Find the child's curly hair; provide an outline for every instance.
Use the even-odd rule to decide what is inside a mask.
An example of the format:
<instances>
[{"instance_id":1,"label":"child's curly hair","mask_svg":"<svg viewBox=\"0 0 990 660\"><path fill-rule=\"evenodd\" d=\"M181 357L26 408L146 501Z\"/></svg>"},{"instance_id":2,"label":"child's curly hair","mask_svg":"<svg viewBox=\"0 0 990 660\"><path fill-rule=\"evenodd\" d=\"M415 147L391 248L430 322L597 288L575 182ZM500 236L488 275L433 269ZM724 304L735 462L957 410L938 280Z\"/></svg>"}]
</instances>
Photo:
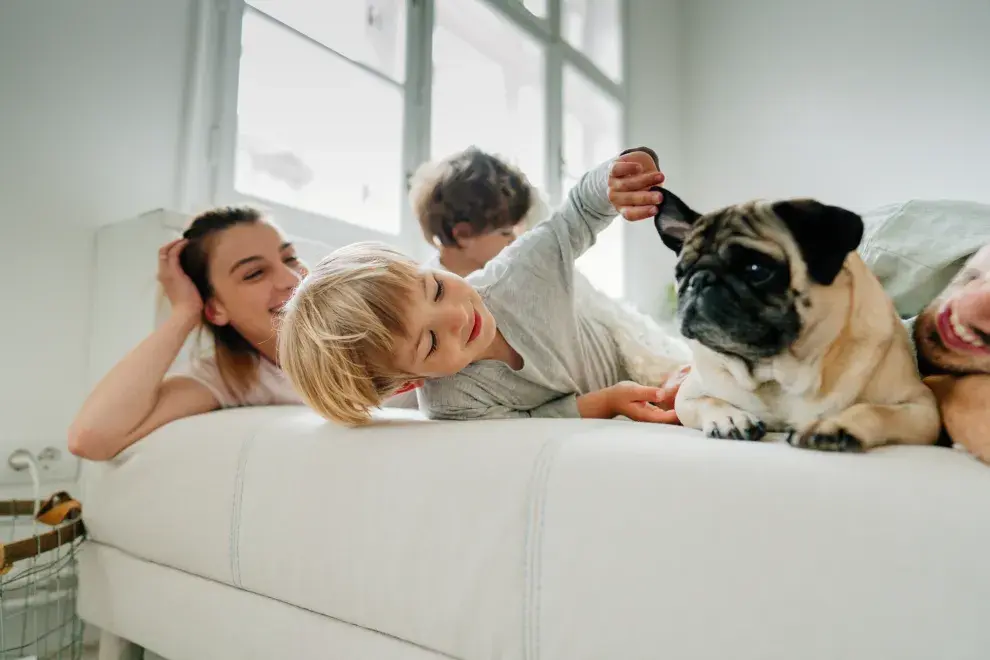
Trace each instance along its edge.
<instances>
[{"instance_id":1,"label":"child's curly hair","mask_svg":"<svg viewBox=\"0 0 990 660\"><path fill-rule=\"evenodd\" d=\"M419 265L402 253L384 244L365 241L340 248L324 258L300 284L284 307L278 334L278 356L280 365L305 403L325 418L352 426L368 422L371 410L416 376L398 371L391 365L396 337L408 333L403 321L405 307L413 294L421 289Z\"/></svg>"},{"instance_id":2,"label":"child's curly hair","mask_svg":"<svg viewBox=\"0 0 990 660\"><path fill-rule=\"evenodd\" d=\"M410 180L409 201L428 243L450 246L457 245L453 230L458 223L467 222L475 234L513 227L525 219L536 200L536 192L523 172L498 157L473 146L440 160L424 163L414 173Z\"/></svg>"}]
</instances>

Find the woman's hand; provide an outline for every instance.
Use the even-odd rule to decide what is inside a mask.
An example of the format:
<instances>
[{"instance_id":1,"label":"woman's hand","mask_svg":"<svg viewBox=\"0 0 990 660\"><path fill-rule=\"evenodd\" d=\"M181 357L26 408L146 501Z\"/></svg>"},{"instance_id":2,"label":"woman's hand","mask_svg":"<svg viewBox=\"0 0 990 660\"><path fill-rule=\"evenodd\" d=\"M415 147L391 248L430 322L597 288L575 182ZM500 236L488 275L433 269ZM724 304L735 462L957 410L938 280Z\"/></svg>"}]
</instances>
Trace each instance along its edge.
<instances>
[{"instance_id":1,"label":"woman's hand","mask_svg":"<svg viewBox=\"0 0 990 660\"><path fill-rule=\"evenodd\" d=\"M195 285L182 269L179 260L182 251L189 242L185 239L177 239L166 244L159 251L158 258L158 280L161 284L172 308L173 312L198 317L203 309L204 303Z\"/></svg>"},{"instance_id":2,"label":"woman's hand","mask_svg":"<svg viewBox=\"0 0 990 660\"><path fill-rule=\"evenodd\" d=\"M634 221L655 217L658 212L658 206L662 200L662 194L657 191L651 191L650 188L661 185L665 179L664 174L659 171L651 156L643 151L635 151L621 156L612 164L608 181L608 197L614 208L627 220Z\"/></svg>"}]
</instances>

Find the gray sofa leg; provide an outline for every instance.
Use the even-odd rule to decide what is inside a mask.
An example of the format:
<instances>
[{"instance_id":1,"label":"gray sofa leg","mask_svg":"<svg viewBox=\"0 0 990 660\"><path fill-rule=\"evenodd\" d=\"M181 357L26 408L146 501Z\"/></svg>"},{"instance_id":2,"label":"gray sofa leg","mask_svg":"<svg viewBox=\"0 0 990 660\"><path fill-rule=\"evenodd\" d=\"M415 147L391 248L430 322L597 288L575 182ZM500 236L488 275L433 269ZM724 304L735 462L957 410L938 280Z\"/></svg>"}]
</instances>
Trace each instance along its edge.
<instances>
[{"instance_id":1,"label":"gray sofa leg","mask_svg":"<svg viewBox=\"0 0 990 660\"><path fill-rule=\"evenodd\" d=\"M104 630L100 634L99 649L98 660L142 660L144 655L143 649L139 646Z\"/></svg>"}]
</instances>

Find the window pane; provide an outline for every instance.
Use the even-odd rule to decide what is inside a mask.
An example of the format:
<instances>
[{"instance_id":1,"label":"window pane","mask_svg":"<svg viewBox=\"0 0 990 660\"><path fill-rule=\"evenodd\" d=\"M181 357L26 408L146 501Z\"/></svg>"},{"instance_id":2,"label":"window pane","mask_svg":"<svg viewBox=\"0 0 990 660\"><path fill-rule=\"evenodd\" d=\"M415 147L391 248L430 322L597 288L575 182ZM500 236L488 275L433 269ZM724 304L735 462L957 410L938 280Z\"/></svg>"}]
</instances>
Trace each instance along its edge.
<instances>
[{"instance_id":1,"label":"window pane","mask_svg":"<svg viewBox=\"0 0 990 660\"><path fill-rule=\"evenodd\" d=\"M604 161L615 156L621 151L622 133L622 108L618 102L598 89L570 65L564 67L563 88L563 163L562 182L564 194L570 190L584 173ZM624 269L623 221L616 219L611 225L599 234L595 245L577 260L576 265L596 286L610 296L620 297L624 296Z\"/></svg>"},{"instance_id":2,"label":"window pane","mask_svg":"<svg viewBox=\"0 0 990 660\"><path fill-rule=\"evenodd\" d=\"M529 12L538 17L543 18L547 17L547 0L523 0L523 5Z\"/></svg>"},{"instance_id":3,"label":"window pane","mask_svg":"<svg viewBox=\"0 0 990 660\"><path fill-rule=\"evenodd\" d=\"M238 128L234 187L241 193L386 232L399 233L402 190L402 130L403 96L400 86L385 81L251 11L244 12L238 98Z\"/></svg>"},{"instance_id":4,"label":"window pane","mask_svg":"<svg viewBox=\"0 0 990 660\"><path fill-rule=\"evenodd\" d=\"M399 82L405 81L406 0L246 0L248 4L320 42L348 58L369 66Z\"/></svg>"},{"instance_id":5,"label":"window pane","mask_svg":"<svg viewBox=\"0 0 990 660\"><path fill-rule=\"evenodd\" d=\"M544 53L542 47L519 29L478 0L437 0L433 47L433 75L431 131L431 157L439 158L472 145L503 157L521 169L536 187L545 187L546 157L544 82Z\"/></svg>"},{"instance_id":6,"label":"window pane","mask_svg":"<svg viewBox=\"0 0 990 660\"><path fill-rule=\"evenodd\" d=\"M564 38L571 46L585 54L607 75L618 82L622 79L622 51L621 0L562 0L561 32Z\"/></svg>"}]
</instances>

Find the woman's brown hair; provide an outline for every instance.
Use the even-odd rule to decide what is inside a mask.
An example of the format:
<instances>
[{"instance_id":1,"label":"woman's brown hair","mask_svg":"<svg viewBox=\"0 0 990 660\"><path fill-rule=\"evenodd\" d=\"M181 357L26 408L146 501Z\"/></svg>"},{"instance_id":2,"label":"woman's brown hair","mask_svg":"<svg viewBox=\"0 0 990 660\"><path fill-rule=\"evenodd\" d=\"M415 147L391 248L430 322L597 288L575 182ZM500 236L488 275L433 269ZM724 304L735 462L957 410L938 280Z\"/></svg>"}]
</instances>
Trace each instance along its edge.
<instances>
[{"instance_id":1,"label":"woman's brown hair","mask_svg":"<svg viewBox=\"0 0 990 660\"><path fill-rule=\"evenodd\" d=\"M238 395L244 395L256 383L259 357L258 351L231 325L216 326L206 317L205 305L215 294L209 278L209 257L215 239L224 231L236 225L260 222L265 217L260 211L249 206L214 208L195 217L182 235L188 241L180 256L180 266L196 287L205 306L200 326L212 336L214 347L214 357L220 377L229 390Z\"/></svg>"}]
</instances>

